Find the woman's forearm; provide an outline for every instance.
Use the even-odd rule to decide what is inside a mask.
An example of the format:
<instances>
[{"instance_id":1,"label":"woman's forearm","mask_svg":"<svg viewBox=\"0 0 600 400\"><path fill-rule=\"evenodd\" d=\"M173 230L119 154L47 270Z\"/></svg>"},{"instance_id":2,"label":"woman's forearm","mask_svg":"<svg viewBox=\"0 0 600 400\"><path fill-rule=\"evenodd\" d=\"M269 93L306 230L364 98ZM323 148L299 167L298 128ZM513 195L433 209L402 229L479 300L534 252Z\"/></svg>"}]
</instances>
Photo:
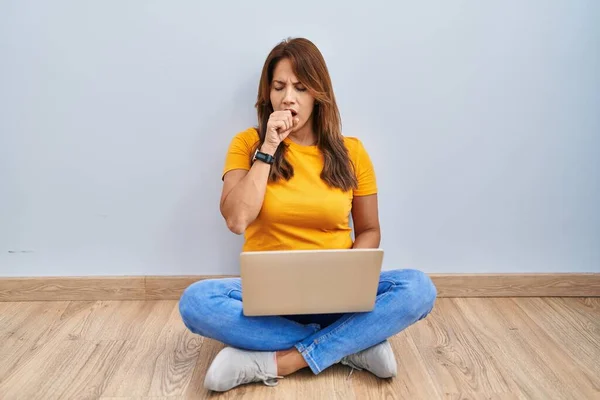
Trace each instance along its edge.
<instances>
[{"instance_id":1,"label":"woman's forearm","mask_svg":"<svg viewBox=\"0 0 600 400\"><path fill-rule=\"evenodd\" d=\"M237 234L242 234L251 223L255 220L259 213L262 206L266 189L271 166L261 161L256 161L251 167L249 171L234 187L227 195L221 208L221 211L227 223L228 228L233 232ZM274 150L264 149L260 150L269 154L274 154Z\"/></svg>"},{"instance_id":2,"label":"woman's forearm","mask_svg":"<svg viewBox=\"0 0 600 400\"><path fill-rule=\"evenodd\" d=\"M380 244L381 235L379 229L369 229L371 230L366 230L360 233L355 239L354 243L352 247L353 249L366 248L378 248Z\"/></svg>"}]
</instances>

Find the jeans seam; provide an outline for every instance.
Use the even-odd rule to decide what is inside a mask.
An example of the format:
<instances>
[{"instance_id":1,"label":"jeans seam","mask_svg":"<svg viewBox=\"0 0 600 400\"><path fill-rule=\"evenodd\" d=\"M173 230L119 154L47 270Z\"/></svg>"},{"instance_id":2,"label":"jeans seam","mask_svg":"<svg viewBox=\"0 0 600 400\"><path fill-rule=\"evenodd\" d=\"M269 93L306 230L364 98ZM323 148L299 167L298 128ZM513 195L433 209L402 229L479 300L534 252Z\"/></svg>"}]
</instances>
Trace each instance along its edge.
<instances>
[{"instance_id":1,"label":"jeans seam","mask_svg":"<svg viewBox=\"0 0 600 400\"><path fill-rule=\"evenodd\" d=\"M327 339L338 332L341 328L346 326L358 313L354 313L345 321L341 325L337 327L332 331L322 337L316 338L311 345L305 348L301 353L302 355L308 357L312 362L312 366L314 366L314 369L318 371L317 373L321 373L321 369L315 361L311 354L314 350L317 345L323 343ZM381 294L381 298L385 297L392 292L389 290Z\"/></svg>"},{"instance_id":2,"label":"jeans seam","mask_svg":"<svg viewBox=\"0 0 600 400\"><path fill-rule=\"evenodd\" d=\"M304 352L306 353L304 354L309 358L312 363L312 364L317 371L318 374L319 372L320 374L321 370L316 362L313 358L310 351Z\"/></svg>"},{"instance_id":3,"label":"jeans seam","mask_svg":"<svg viewBox=\"0 0 600 400\"><path fill-rule=\"evenodd\" d=\"M321 372L321 370L312 357L310 353L311 350L312 352L312 347L308 348L304 346L300 343L297 343L295 346L296 348L304 358L307 363L312 371L313 371L313 373L317 374Z\"/></svg>"}]
</instances>

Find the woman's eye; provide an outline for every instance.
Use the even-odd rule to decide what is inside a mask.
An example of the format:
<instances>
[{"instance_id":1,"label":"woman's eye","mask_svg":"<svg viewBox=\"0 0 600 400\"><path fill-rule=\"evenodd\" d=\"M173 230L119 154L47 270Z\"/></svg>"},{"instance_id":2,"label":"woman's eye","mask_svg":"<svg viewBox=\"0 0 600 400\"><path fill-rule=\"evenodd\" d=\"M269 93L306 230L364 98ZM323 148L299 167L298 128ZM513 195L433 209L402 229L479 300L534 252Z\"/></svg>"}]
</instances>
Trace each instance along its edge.
<instances>
[{"instance_id":1,"label":"woman's eye","mask_svg":"<svg viewBox=\"0 0 600 400\"><path fill-rule=\"evenodd\" d=\"M307 90L306 88L301 86L297 86L296 89L297 91L302 92L306 91ZM284 87L279 87L275 86L272 88L276 91L280 91L284 90Z\"/></svg>"}]
</instances>

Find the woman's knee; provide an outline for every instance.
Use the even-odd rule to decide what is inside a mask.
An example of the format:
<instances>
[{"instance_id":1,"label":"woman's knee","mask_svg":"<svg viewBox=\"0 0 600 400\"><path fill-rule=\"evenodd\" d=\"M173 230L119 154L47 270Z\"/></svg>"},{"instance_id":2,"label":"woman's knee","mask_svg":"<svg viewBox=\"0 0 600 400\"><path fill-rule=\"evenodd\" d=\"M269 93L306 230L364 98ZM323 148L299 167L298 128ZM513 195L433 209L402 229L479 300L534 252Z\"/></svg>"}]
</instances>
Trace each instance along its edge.
<instances>
[{"instance_id":1,"label":"woman's knee","mask_svg":"<svg viewBox=\"0 0 600 400\"><path fill-rule=\"evenodd\" d=\"M386 279L393 281L396 285L401 287L403 301L408 306L408 310L416 320L420 320L429 314L433 308L437 297L437 289L429 276L425 273L421 271L413 269L402 269L400 270L386 271Z\"/></svg>"},{"instance_id":2,"label":"woman's knee","mask_svg":"<svg viewBox=\"0 0 600 400\"><path fill-rule=\"evenodd\" d=\"M205 330L210 323L211 318L218 314L214 308L217 306L213 303L218 300L219 295L226 295L228 290L228 282L222 279L208 279L193 283L184 290L179 300L179 310L181 318L188 329L195 333L203 334Z\"/></svg>"}]
</instances>

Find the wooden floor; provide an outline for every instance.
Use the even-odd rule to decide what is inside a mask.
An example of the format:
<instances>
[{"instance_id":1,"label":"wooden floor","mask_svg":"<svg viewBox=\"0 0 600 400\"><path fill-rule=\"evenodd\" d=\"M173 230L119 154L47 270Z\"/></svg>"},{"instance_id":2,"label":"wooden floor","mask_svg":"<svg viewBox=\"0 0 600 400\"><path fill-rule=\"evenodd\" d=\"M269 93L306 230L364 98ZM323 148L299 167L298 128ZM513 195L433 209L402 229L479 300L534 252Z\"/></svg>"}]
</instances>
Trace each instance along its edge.
<instances>
[{"instance_id":1,"label":"wooden floor","mask_svg":"<svg viewBox=\"0 0 600 400\"><path fill-rule=\"evenodd\" d=\"M211 361L224 345L188 332L180 320L176 301L108 301L10 302L0 303L0 399L192 399L196 398L291 399L551 399L600 399L600 298L439 298L431 315L391 339L398 363L398 377L391 380L379 380L367 372L357 370L348 378L349 368L337 364L315 377L307 368L282 380L276 388L253 383L222 394L209 393L202 388L204 375Z\"/></svg>"}]
</instances>

